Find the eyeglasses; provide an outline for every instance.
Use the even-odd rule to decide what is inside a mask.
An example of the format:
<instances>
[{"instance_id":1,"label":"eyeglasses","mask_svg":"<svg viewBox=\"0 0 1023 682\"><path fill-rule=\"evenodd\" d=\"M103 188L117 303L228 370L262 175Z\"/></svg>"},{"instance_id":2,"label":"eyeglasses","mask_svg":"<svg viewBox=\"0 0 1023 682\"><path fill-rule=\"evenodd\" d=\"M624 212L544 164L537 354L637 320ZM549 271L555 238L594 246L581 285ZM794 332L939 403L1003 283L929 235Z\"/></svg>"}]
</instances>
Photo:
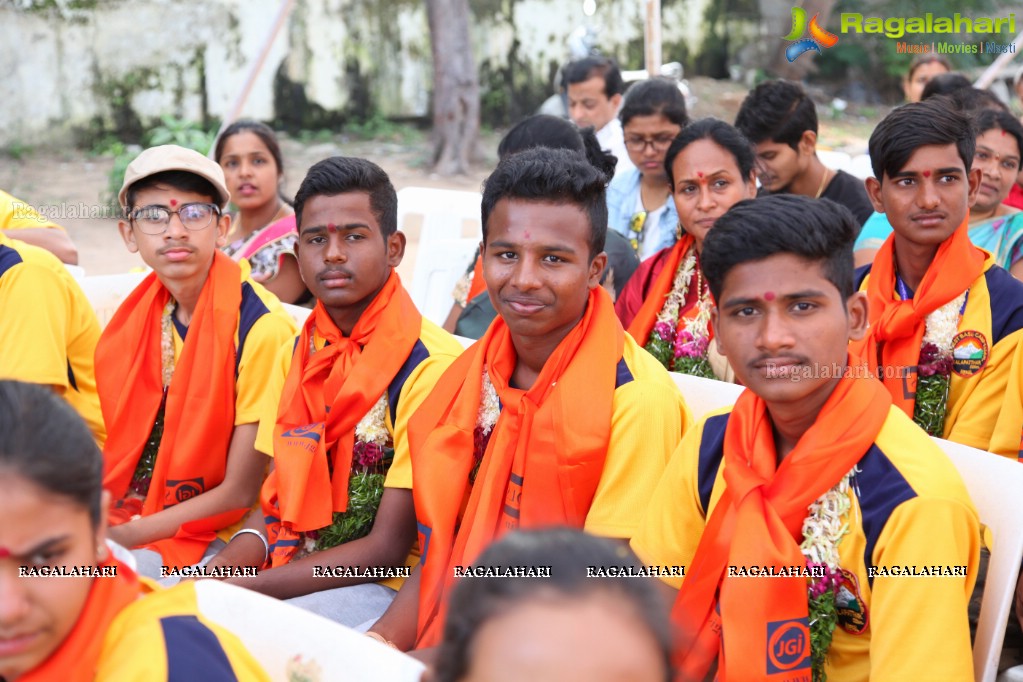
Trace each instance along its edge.
<instances>
[{"instance_id":1,"label":"eyeglasses","mask_svg":"<svg viewBox=\"0 0 1023 682\"><path fill-rule=\"evenodd\" d=\"M629 240L634 251L638 253L640 245L643 239L645 226L647 215L647 211L639 211L633 215L629 223L629 228L632 234Z\"/></svg>"},{"instance_id":2,"label":"eyeglasses","mask_svg":"<svg viewBox=\"0 0 1023 682\"><path fill-rule=\"evenodd\" d=\"M625 137L624 142L625 146L628 151L637 152L643 152L649 144L655 152L663 152L670 146L675 137L674 135L663 135L650 139L639 137Z\"/></svg>"},{"instance_id":3,"label":"eyeglasses","mask_svg":"<svg viewBox=\"0 0 1023 682\"><path fill-rule=\"evenodd\" d=\"M129 217L142 232L149 235L163 235L168 228L172 215L177 214L183 226L190 231L200 231L208 227L213 221L214 216L220 216L221 212L219 207L210 203L197 202L182 204L176 211L160 205L153 205L141 207L134 210Z\"/></svg>"}]
</instances>

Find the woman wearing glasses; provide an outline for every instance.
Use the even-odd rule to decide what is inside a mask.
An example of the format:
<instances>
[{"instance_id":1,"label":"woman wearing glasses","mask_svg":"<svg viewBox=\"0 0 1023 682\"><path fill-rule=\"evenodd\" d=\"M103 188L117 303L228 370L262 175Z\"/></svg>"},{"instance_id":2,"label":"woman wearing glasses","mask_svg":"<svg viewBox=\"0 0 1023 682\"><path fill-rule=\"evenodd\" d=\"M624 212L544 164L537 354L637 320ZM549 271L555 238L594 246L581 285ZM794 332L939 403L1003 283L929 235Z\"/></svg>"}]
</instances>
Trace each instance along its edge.
<instances>
[{"instance_id":1,"label":"woman wearing glasses","mask_svg":"<svg viewBox=\"0 0 1023 682\"><path fill-rule=\"evenodd\" d=\"M286 303L302 303L311 297L300 276L294 251L297 235L294 211L280 190L283 177L283 161L280 147L272 129L256 121L240 120L227 127L218 139L215 148L215 160L223 169L232 201L239 211L232 216L232 229L222 250L236 261L246 257L251 266L253 278Z\"/></svg>"},{"instance_id":2,"label":"woman wearing glasses","mask_svg":"<svg viewBox=\"0 0 1023 682\"><path fill-rule=\"evenodd\" d=\"M730 381L732 374L726 360L713 349L708 325L712 303L708 286L702 275L699 258L704 239L716 220L737 202L755 197L754 154L750 143L735 127L717 119L705 118L691 124L671 144L666 154L664 169L683 234L676 243L643 262L616 301L616 312L629 333L669 370Z\"/></svg>"},{"instance_id":3,"label":"woman wearing glasses","mask_svg":"<svg viewBox=\"0 0 1023 682\"><path fill-rule=\"evenodd\" d=\"M672 141L688 122L684 97L673 82L663 78L654 78L633 85L626 94L619 116L623 126L625 147L635 168L615 176L607 190L608 227L627 238L642 261L675 242L678 220L664 166L665 155Z\"/></svg>"}]
</instances>

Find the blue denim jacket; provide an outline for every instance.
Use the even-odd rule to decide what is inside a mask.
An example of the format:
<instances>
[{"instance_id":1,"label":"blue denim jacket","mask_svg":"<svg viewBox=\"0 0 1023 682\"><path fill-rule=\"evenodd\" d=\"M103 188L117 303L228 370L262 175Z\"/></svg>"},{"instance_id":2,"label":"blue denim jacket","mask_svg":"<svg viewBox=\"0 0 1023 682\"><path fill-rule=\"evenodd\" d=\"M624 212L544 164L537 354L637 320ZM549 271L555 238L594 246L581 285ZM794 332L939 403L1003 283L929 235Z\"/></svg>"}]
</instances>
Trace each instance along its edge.
<instances>
[{"instance_id":1,"label":"blue denim jacket","mask_svg":"<svg viewBox=\"0 0 1023 682\"><path fill-rule=\"evenodd\" d=\"M630 222L635 213L640 189L640 172L634 168L616 175L607 189L608 227L630 240L633 235L630 228ZM660 220L654 225L645 225L643 241L640 245L640 259L644 260L664 248L672 246L676 240L676 232L679 220L673 199L669 196L666 209L660 216Z\"/></svg>"}]
</instances>

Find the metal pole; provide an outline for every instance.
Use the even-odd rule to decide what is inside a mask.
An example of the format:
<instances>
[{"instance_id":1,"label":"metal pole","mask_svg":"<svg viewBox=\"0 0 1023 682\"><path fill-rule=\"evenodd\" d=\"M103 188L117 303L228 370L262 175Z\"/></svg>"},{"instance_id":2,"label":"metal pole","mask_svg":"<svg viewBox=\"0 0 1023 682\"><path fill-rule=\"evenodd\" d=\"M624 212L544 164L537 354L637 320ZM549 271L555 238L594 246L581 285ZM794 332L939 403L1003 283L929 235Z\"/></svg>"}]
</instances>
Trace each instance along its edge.
<instances>
[{"instance_id":1,"label":"metal pole","mask_svg":"<svg viewBox=\"0 0 1023 682\"><path fill-rule=\"evenodd\" d=\"M269 52L288 16L296 0L282 0L278 13L270 30L256 59L252 64L242 88L228 114L224 119L217 134L218 139L223 130L240 116L256 79L262 69ZM211 147L209 154L211 159L216 148Z\"/></svg>"}]
</instances>

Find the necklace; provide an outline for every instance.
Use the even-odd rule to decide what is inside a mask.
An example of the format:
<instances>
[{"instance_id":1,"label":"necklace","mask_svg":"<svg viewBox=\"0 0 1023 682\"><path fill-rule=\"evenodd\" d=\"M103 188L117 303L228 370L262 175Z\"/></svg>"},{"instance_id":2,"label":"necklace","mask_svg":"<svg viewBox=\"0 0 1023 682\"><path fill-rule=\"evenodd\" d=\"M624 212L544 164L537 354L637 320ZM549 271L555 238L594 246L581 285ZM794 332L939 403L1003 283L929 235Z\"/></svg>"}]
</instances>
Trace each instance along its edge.
<instances>
[{"instance_id":1,"label":"necklace","mask_svg":"<svg viewBox=\"0 0 1023 682\"><path fill-rule=\"evenodd\" d=\"M822 177L821 183L815 195L814 199L819 199L824 191L828 179L831 172L829 168L825 168L825 171Z\"/></svg>"}]
</instances>

